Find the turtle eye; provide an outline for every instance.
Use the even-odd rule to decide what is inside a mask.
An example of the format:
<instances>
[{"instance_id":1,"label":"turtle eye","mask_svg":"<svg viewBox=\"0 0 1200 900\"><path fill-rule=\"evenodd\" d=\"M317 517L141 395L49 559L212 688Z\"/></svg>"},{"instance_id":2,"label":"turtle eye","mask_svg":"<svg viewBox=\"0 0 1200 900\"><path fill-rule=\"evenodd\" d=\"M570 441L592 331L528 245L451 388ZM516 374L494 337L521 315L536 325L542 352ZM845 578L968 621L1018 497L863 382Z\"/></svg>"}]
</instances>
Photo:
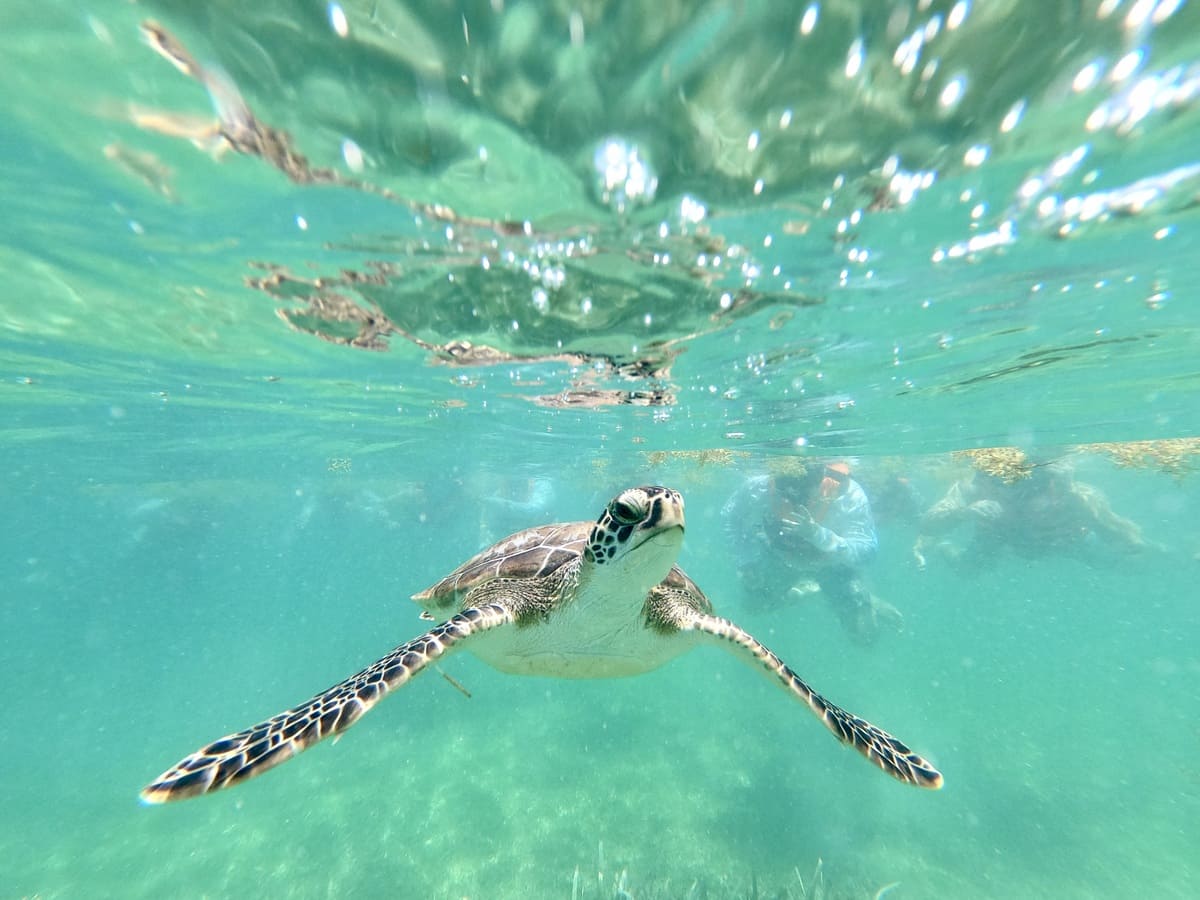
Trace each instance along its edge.
<instances>
[{"instance_id":1,"label":"turtle eye","mask_svg":"<svg viewBox=\"0 0 1200 900\"><path fill-rule=\"evenodd\" d=\"M612 502L609 508L609 512L613 519L617 522L624 525L630 525L638 523L642 517L641 509L623 500L617 499Z\"/></svg>"}]
</instances>

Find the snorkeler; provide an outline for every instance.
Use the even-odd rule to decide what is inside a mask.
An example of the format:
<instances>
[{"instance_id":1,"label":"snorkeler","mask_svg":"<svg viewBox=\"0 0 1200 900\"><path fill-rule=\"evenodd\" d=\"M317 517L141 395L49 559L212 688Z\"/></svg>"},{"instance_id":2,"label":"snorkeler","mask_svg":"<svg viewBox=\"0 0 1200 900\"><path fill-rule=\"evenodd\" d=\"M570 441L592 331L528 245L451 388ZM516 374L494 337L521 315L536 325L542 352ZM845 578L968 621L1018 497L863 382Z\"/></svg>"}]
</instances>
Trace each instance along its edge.
<instances>
[{"instance_id":1,"label":"snorkeler","mask_svg":"<svg viewBox=\"0 0 1200 900\"><path fill-rule=\"evenodd\" d=\"M862 643L873 642L882 626L899 629L903 618L896 608L877 597L862 583L862 568L876 554L878 540L869 501L861 485L850 477L850 465L841 461L810 466L801 474L767 474L748 479L725 504L722 514L725 532L737 561L738 578L747 600L760 605L821 593L847 632Z\"/></svg>"},{"instance_id":2,"label":"snorkeler","mask_svg":"<svg viewBox=\"0 0 1200 900\"><path fill-rule=\"evenodd\" d=\"M1069 556L1094 564L1109 562L1114 558L1137 554L1155 546L1146 541L1138 524L1114 512L1107 498L1098 488L1075 480L1070 465L1064 461L1029 465L1018 471L989 473L977 470L953 483L942 498L925 512L913 553L922 569L931 550L957 564L977 567L993 563L1004 550L1023 557Z\"/></svg>"}]
</instances>

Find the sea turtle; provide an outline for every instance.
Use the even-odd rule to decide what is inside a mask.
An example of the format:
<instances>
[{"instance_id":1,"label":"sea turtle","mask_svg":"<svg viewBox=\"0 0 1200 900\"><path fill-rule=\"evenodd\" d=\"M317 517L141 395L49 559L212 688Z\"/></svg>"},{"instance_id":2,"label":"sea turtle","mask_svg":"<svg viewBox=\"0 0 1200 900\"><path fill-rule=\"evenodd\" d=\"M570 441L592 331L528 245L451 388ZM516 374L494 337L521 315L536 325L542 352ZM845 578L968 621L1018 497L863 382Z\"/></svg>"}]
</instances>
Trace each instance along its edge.
<instances>
[{"instance_id":1,"label":"sea turtle","mask_svg":"<svg viewBox=\"0 0 1200 900\"><path fill-rule=\"evenodd\" d=\"M501 672L566 678L626 677L650 671L702 643L717 644L757 667L807 705L835 735L899 781L930 788L941 787L942 775L900 740L823 698L758 640L730 621L713 615L710 600L675 563L684 533L684 502L679 492L652 485L624 490L609 502L597 521L547 525L521 531L484 550L433 586L415 595L425 618L446 617L442 623L303 704L205 746L173 766L140 793L150 804L186 798L233 785L279 764L322 739L341 732L384 697L449 652L464 648Z\"/></svg>"}]
</instances>

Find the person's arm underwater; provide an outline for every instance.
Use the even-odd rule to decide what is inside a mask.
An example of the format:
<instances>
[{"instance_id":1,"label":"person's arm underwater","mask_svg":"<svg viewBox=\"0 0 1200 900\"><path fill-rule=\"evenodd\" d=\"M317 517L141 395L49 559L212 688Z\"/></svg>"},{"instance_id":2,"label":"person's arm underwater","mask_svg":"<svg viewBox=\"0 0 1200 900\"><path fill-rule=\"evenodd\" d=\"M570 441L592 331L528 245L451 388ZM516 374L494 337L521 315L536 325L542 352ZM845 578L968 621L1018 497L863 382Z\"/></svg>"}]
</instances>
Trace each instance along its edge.
<instances>
[{"instance_id":1,"label":"person's arm underwater","mask_svg":"<svg viewBox=\"0 0 1200 900\"><path fill-rule=\"evenodd\" d=\"M849 482L844 491L834 502L825 517L825 523L818 522L807 507L794 504L780 516L780 534L789 543L801 541L821 552L826 558L852 566L857 566L867 561L878 549L878 540L868 498L857 482Z\"/></svg>"}]
</instances>

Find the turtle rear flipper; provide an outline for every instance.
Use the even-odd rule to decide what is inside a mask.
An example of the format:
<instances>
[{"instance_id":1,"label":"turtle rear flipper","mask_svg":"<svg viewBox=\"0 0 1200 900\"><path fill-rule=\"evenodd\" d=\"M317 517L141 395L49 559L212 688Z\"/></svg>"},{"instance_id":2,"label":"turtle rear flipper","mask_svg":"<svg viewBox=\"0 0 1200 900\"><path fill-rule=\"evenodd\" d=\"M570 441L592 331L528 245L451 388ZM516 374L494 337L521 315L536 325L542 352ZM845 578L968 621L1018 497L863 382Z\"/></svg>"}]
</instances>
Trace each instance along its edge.
<instances>
[{"instance_id":1,"label":"turtle rear flipper","mask_svg":"<svg viewBox=\"0 0 1200 900\"><path fill-rule=\"evenodd\" d=\"M344 731L393 689L401 686L473 634L512 623L512 612L499 604L466 609L422 635L399 646L378 661L299 706L209 744L177 763L140 792L145 803L165 803L221 789L252 777L282 763L321 740Z\"/></svg>"},{"instance_id":2,"label":"turtle rear flipper","mask_svg":"<svg viewBox=\"0 0 1200 900\"><path fill-rule=\"evenodd\" d=\"M840 741L850 745L885 772L900 781L922 787L936 789L942 787L943 777L936 768L898 739L867 721L835 705L816 692L774 653L746 631L728 620L697 612L692 612L676 622L680 630L698 632L712 638L711 642L731 651L740 658L774 676L782 686L805 703Z\"/></svg>"}]
</instances>

